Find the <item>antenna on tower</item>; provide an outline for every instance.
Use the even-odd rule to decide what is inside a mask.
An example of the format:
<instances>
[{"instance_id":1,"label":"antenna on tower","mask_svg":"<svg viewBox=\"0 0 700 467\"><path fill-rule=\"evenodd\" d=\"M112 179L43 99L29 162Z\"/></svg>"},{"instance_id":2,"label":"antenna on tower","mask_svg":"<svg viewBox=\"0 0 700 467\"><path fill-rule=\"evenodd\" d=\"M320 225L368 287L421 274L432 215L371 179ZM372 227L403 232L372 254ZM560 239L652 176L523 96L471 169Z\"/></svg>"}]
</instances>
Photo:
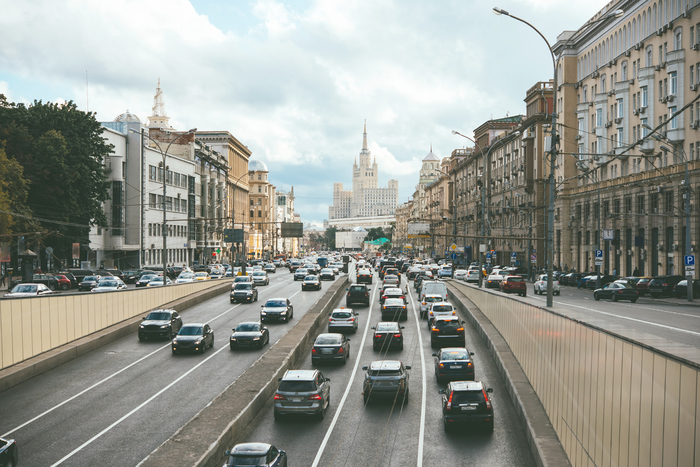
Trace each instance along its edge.
<instances>
[{"instance_id":1,"label":"antenna on tower","mask_svg":"<svg viewBox=\"0 0 700 467\"><path fill-rule=\"evenodd\" d=\"M163 99L163 94L160 85L160 78L158 78L158 83L155 96L154 97L154 104L152 110L154 116L165 116L164 104Z\"/></svg>"}]
</instances>

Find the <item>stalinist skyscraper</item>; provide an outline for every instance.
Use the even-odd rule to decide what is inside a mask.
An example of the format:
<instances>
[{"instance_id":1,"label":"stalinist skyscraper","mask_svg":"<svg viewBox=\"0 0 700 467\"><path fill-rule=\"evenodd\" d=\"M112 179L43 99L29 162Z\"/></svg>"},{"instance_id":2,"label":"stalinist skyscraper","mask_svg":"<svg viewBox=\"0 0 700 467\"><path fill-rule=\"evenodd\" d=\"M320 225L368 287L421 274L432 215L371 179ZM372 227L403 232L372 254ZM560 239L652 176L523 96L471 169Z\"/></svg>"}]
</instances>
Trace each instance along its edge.
<instances>
[{"instance_id":1,"label":"stalinist skyscraper","mask_svg":"<svg viewBox=\"0 0 700 467\"><path fill-rule=\"evenodd\" d=\"M329 207L329 219L352 218L393 215L397 206L399 193L397 180L389 180L387 188L378 188L378 167L375 157L374 161L368 148L366 122L364 128L362 149L359 156L359 165L356 159L353 165L353 191L343 191L343 183L334 183L334 199L333 206Z\"/></svg>"}]
</instances>

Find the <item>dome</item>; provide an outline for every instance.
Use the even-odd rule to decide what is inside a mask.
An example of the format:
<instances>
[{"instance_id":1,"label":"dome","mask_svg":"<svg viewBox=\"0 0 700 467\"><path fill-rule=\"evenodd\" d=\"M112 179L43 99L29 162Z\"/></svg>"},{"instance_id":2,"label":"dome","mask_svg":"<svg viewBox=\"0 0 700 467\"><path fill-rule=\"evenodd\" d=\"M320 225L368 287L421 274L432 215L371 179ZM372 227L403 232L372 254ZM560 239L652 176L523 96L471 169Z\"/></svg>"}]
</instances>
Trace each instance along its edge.
<instances>
[{"instance_id":1,"label":"dome","mask_svg":"<svg viewBox=\"0 0 700 467\"><path fill-rule=\"evenodd\" d=\"M136 122L140 123L140 119L135 115L129 112L127 108L126 112L118 116L113 120L116 122Z\"/></svg>"},{"instance_id":2,"label":"dome","mask_svg":"<svg viewBox=\"0 0 700 467\"><path fill-rule=\"evenodd\" d=\"M250 159L248 168L249 172L269 172L267 167L265 163L261 161L257 160L251 160Z\"/></svg>"},{"instance_id":3,"label":"dome","mask_svg":"<svg viewBox=\"0 0 700 467\"><path fill-rule=\"evenodd\" d=\"M352 231L357 232L367 232L365 231L367 230L362 227L356 227L352 229Z\"/></svg>"}]
</instances>

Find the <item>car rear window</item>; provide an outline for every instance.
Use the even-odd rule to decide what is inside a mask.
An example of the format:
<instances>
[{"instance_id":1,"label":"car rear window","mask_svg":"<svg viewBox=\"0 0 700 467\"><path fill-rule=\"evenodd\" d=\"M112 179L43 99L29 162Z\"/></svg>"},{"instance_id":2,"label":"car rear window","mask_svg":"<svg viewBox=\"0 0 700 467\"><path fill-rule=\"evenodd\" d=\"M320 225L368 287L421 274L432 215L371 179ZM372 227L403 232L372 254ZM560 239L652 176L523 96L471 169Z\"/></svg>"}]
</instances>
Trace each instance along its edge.
<instances>
[{"instance_id":1,"label":"car rear window","mask_svg":"<svg viewBox=\"0 0 700 467\"><path fill-rule=\"evenodd\" d=\"M448 331L455 330L462 326L457 320L453 320L447 321L439 320L434 323L435 327L439 329L444 331L446 330Z\"/></svg>"},{"instance_id":2,"label":"car rear window","mask_svg":"<svg viewBox=\"0 0 700 467\"><path fill-rule=\"evenodd\" d=\"M398 324L394 323L385 323L383 324L379 324L376 326L376 330L379 331L399 331Z\"/></svg>"},{"instance_id":3,"label":"car rear window","mask_svg":"<svg viewBox=\"0 0 700 467\"><path fill-rule=\"evenodd\" d=\"M523 278L518 276L511 276L513 277L508 277L507 280L509 282L523 282Z\"/></svg>"},{"instance_id":4,"label":"car rear window","mask_svg":"<svg viewBox=\"0 0 700 467\"><path fill-rule=\"evenodd\" d=\"M467 352L463 350L452 350L450 351L443 351L441 354L441 360L468 360Z\"/></svg>"},{"instance_id":5,"label":"car rear window","mask_svg":"<svg viewBox=\"0 0 700 467\"><path fill-rule=\"evenodd\" d=\"M355 291L353 292L362 291L362 292L366 291L366 288L363 286L351 286L350 289L350 291Z\"/></svg>"},{"instance_id":6,"label":"car rear window","mask_svg":"<svg viewBox=\"0 0 700 467\"><path fill-rule=\"evenodd\" d=\"M346 319L352 317L351 313L347 312L333 312L332 315L333 318Z\"/></svg>"},{"instance_id":7,"label":"car rear window","mask_svg":"<svg viewBox=\"0 0 700 467\"><path fill-rule=\"evenodd\" d=\"M313 381L280 381L279 392L309 392L317 390Z\"/></svg>"},{"instance_id":8,"label":"car rear window","mask_svg":"<svg viewBox=\"0 0 700 467\"><path fill-rule=\"evenodd\" d=\"M432 311L453 311L453 307L450 305L433 305L432 309L434 310Z\"/></svg>"},{"instance_id":9,"label":"car rear window","mask_svg":"<svg viewBox=\"0 0 700 467\"><path fill-rule=\"evenodd\" d=\"M459 392L453 392L452 398L453 404L459 404L481 402L481 403L485 402L484 397L482 391L463 391Z\"/></svg>"},{"instance_id":10,"label":"car rear window","mask_svg":"<svg viewBox=\"0 0 700 467\"><path fill-rule=\"evenodd\" d=\"M380 370L369 370L368 372L370 376L401 376L401 373L402 374L400 369L384 369Z\"/></svg>"},{"instance_id":11,"label":"car rear window","mask_svg":"<svg viewBox=\"0 0 700 467\"><path fill-rule=\"evenodd\" d=\"M318 336L315 342L316 345L335 345L340 344L340 337L338 336Z\"/></svg>"}]
</instances>

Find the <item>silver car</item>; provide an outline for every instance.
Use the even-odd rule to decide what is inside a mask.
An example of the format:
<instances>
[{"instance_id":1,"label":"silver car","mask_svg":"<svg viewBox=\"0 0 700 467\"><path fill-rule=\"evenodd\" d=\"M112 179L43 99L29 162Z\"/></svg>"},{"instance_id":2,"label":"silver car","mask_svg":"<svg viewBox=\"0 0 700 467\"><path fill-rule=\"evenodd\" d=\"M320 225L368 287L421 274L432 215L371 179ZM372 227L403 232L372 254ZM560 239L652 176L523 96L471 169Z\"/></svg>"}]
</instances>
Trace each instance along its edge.
<instances>
[{"instance_id":1,"label":"silver car","mask_svg":"<svg viewBox=\"0 0 700 467\"><path fill-rule=\"evenodd\" d=\"M265 285L269 285L269 279L266 272L264 271L254 271L252 274L253 282L254 282L256 286Z\"/></svg>"},{"instance_id":2,"label":"silver car","mask_svg":"<svg viewBox=\"0 0 700 467\"><path fill-rule=\"evenodd\" d=\"M325 412L329 405L330 395L330 379L324 377L320 370L287 370L284 376L278 379L280 383L274 397L274 417L278 420L281 416L294 414L307 415L313 415L321 419L325 417Z\"/></svg>"},{"instance_id":3,"label":"silver car","mask_svg":"<svg viewBox=\"0 0 700 467\"><path fill-rule=\"evenodd\" d=\"M337 332L350 331L353 333L357 332L359 318L358 320L359 313L349 308L339 308L332 311L329 319L328 328L328 332Z\"/></svg>"},{"instance_id":4,"label":"silver car","mask_svg":"<svg viewBox=\"0 0 700 467\"><path fill-rule=\"evenodd\" d=\"M438 302L443 302L444 300L441 294L427 294L421 302L421 309L420 307L421 315L420 313L421 318L426 318L432 304Z\"/></svg>"}]
</instances>

